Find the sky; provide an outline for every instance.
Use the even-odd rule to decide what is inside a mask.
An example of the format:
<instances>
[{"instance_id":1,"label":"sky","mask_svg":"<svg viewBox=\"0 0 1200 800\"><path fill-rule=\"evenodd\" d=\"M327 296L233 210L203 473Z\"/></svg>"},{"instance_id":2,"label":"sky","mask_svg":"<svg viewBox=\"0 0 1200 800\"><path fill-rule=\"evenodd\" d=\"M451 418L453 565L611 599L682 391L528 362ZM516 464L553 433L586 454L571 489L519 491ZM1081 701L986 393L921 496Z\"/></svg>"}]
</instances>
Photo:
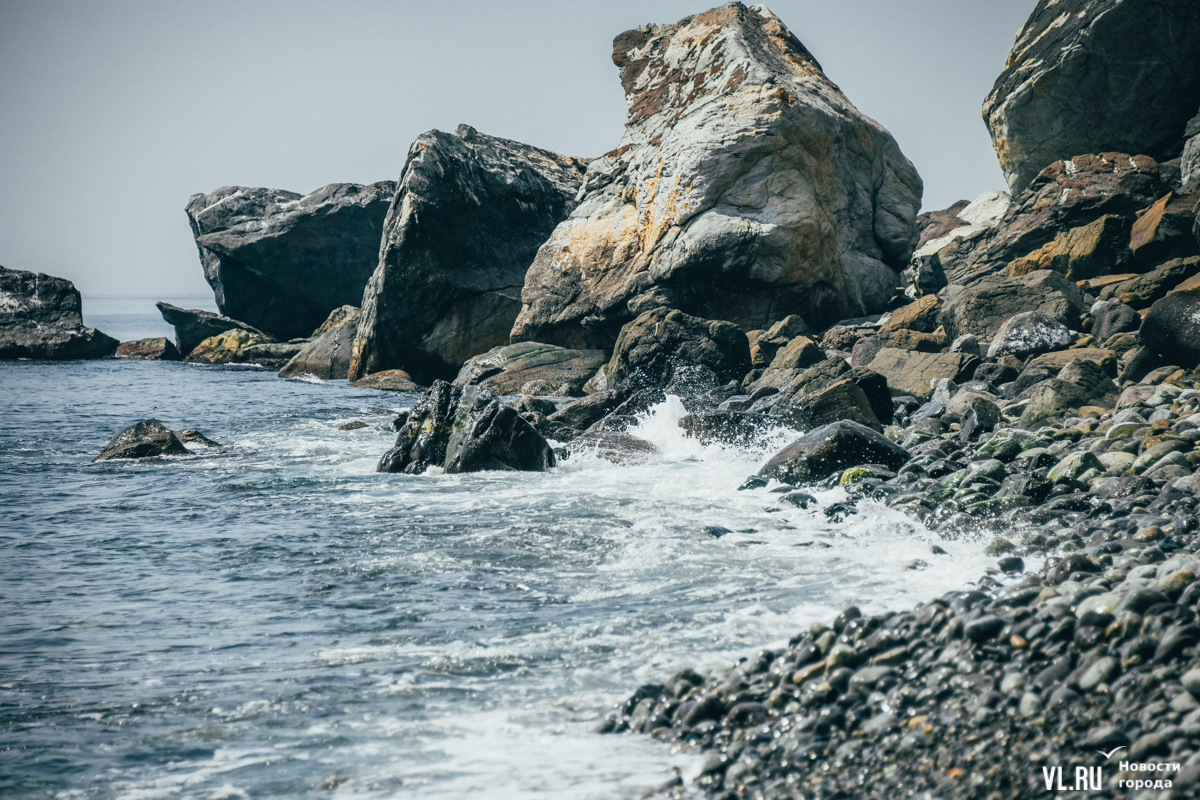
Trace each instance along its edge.
<instances>
[{"instance_id":1,"label":"sky","mask_svg":"<svg viewBox=\"0 0 1200 800\"><path fill-rule=\"evenodd\" d=\"M87 298L209 295L184 211L189 195L228 185L261 186L307 192L333 182L367 183L399 178L410 143L423 131L469 124L482 131L576 156L595 157L613 148L621 136L626 110L610 43L618 33L648 22L669 23L712 6L713 0L410 1L212 0L0 0L0 265L70 278ZM794 32L857 107L889 130L925 180L925 211L1006 187L979 111L1034 0L778 0L767 4Z\"/></svg>"}]
</instances>

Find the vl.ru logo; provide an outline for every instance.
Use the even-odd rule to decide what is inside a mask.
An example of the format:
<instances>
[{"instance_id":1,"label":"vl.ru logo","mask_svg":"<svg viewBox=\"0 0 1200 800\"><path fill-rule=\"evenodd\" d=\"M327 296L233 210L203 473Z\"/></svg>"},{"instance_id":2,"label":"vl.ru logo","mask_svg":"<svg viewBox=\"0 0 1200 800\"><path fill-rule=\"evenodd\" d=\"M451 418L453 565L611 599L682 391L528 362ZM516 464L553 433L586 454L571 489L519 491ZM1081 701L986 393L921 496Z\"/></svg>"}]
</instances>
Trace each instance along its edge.
<instances>
[{"instance_id":1,"label":"vl.ru logo","mask_svg":"<svg viewBox=\"0 0 1200 800\"><path fill-rule=\"evenodd\" d=\"M1075 767L1073 784L1064 784L1064 771L1062 766L1042 768L1046 791L1097 791L1103 788L1102 767Z\"/></svg>"}]
</instances>

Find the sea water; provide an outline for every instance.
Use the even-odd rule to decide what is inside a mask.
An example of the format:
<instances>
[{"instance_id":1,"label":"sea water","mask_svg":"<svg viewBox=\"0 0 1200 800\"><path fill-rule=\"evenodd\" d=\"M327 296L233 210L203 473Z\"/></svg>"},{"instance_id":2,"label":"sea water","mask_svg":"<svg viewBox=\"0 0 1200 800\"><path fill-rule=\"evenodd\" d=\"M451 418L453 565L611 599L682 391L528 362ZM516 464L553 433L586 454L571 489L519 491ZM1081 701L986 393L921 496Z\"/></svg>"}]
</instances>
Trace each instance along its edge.
<instances>
[{"instance_id":1,"label":"sea water","mask_svg":"<svg viewBox=\"0 0 1200 800\"><path fill-rule=\"evenodd\" d=\"M684 409L670 397L631 432L655 444L658 453L642 463L619 466L591 456L575 456L548 473L381 475L374 467L396 436L383 428L418 395L354 389L344 381L281 380L269 369L111 360L62 363L0 363L0 795L51 798L266 797L635 798L679 768L686 780L699 772L701 759L638 735L597 735L592 730L641 683L660 682L677 669L726 667L856 603L867 613L900 608L965 585L989 566L979 542L942 542L914 521L869 503L843 523L829 522L819 509L781 508L777 494L736 488L789 438L781 432L749 450L703 445L684 437L676 424ZM174 429L196 427L222 445L187 457L95 463L90 461L119 428L149 416ZM159 334L152 314L125 314L121 337ZM834 490L818 493L822 506L842 497ZM369 423L363 430L338 430L353 419ZM707 525L731 530L719 538L704 533ZM904 569L916 558L930 563L922 570ZM950 555L931 556L935 539Z\"/></svg>"}]
</instances>

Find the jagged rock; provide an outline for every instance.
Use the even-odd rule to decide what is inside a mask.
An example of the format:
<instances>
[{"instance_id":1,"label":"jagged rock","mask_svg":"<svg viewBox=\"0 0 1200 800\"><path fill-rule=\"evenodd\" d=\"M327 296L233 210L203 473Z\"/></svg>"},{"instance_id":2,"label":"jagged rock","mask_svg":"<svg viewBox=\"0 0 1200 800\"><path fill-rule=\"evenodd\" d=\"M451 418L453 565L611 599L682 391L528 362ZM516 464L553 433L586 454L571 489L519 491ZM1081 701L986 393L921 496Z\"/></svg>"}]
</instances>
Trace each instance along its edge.
<instances>
[{"instance_id":1,"label":"jagged rock","mask_svg":"<svg viewBox=\"0 0 1200 800\"><path fill-rule=\"evenodd\" d=\"M909 454L904 448L864 425L850 421L841 421L817 428L789 445L774 456L757 472L760 476L776 479L786 483L799 484L818 481L860 464L879 464L891 469L897 469L908 460Z\"/></svg>"},{"instance_id":2,"label":"jagged rock","mask_svg":"<svg viewBox=\"0 0 1200 800\"><path fill-rule=\"evenodd\" d=\"M751 343L751 351L752 363L756 366L766 367L771 364L779 350L785 347L796 338L803 336L811 337L811 332L807 324L800 315L790 315L771 326L768 330L760 332Z\"/></svg>"},{"instance_id":3,"label":"jagged rock","mask_svg":"<svg viewBox=\"0 0 1200 800\"><path fill-rule=\"evenodd\" d=\"M463 124L452 134L434 130L421 135L411 147L384 230L378 263L362 297L363 316L355 343L351 378L389 368L403 368L419 378L452 376L471 357L509 343L509 333L518 311L526 272L539 246L575 206L575 196L583 177L586 162L509 140L489 136Z\"/></svg>"},{"instance_id":4,"label":"jagged rock","mask_svg":"<svg viewBox=\"0 0 1200 800\"><path fill-rule=\"evenodd\" d=\"M988 359L996 359L1010 354L1021 358L1048 352L1067 349L1071 344L1071 331L1059 321L1041 312L1031 311L1014 315L1004 322L988 350Z\"/></svg>"},{"instance_id":5,"label":"jagged rock","mask_svg":"<svg viewBox=\"0 0 1200 800\"><path fill-rule=\"evenodd\" d=\"M149 360L157 360L176 361L181 360L182 356L172 342L164 337L153 337L134 341L122 342L115 351L114 357Z\"/></svg>"},{"instance_id":6,"label":"jagged rock","mask_svg":"<svg viewBox=\"0 0 1200 800\"><path fill-rule=\"evenodd\" d=\"M769 409L771 414L785 420L802 418L806 415L805 406L810 403L810 399L840 381L848 380L863 393L875 418L883 424L891 423L893 414L891 394L884 376L865 368L850 368L842 358L830 358L801 372L775 395L765 397L761 404L754 404L751 408L756 411ZM766 391L768 387L756 387L756 393Z\"/></svg>"},{"instance_id":7,"label":"jagged rock","mask_svg":"<svg viewBox=\"0 0 1200 800\"><path fill-rule=\"evenodd\" d=\"M1130 220L1115 214L1106 214L1088 224L1062 232L1051 241L1035 251L1009 262L1005 273L1011 278L1044 269L1054 270L1075 281L1111 274L1125 272L1133 257L1128 246L1130 232Z\"/></svg>"},{"instance_id":8,"label":"jagged rock","mask_svg":"<svg viewBox=\"0 0 1200 800\"><path fill-rule=\"evenodd\" d=\"M970 378L980 359L961 353L923 353L884 347L866 368L883 376L894 395L911 395L923 400L928 399L932 393L931 383L944 378L956 381L964 381Z\"/></svg>"},{"instance_id":9,"label":"jagged rock","mask_svg":"<svg viewBox=\"0 0 1200 800\"><path fill-rule=\"evenodd\" d=\"M217 335L206 338L190 351L184 360L190 363L225 364L248 360L242 351L255 345L270 344L272 340L264 335L238 328L234 328Z\"/></svg>"},{"instance_id":10,"label":"jagged rock","mask_svg":"<svg viewBox=\"0 0 1200 800\"><path fill-rule=\"evenodd\" d=\"M120 459L137 459L173 455L188 455L189 453L177 436L155 419L151 418L127 426L116 434L93 461Z\"/></svg>"},{"instance_id":11,"label":"jagged rock","mask_svg":"<svg viewBox=\"0 0 1200 800\"><path fill-rule=\"evenodd\" d=\"M1200 192L1181 196L1170 192L1140 213L1131 230L1130 247L1139 265L1145 270L1172 259L1183 258L1200 254L1200 246L1193 232L1197 203L1200 199Z\"/></svg>"},{"instance_id":12,"label":"jagged rock","mask_svg":"<svg viewBox=\"0 0 1200 800\"><path fill-rule=\"evenodd\" d=\"M624 432L612 431L588 431L573 439L565 446L568 456L592 455L619 465L625 465L644 462L658 453L658 449L648 441Z\"/></svg>"},{"instance_id":13,"label":"jagged rock","mask_svg":"<svg viewBox=\"0 0 1200 800\"><path fill-rule=\"evenodd\" d=\"M529 341L495 348L483 354L472 357L464 364L454 382L455 386L476 385L486 386L501 395L525 394L564 396L579 396L583 394L583 387L608 360L603 352L594 350L573 350Z\"/></svg>"},{"instance_id":14,"label":"jagged rock","mask_svg":"<svg viewBox=\"0 0 1200 800\"><path fill-rule=\"evenodd\" d=\"M394 447L381 458L378 471L421 474L432 466L441 466L448 474L490 470L544 471L555 465L554 456L545 439L522 418L516 410L502 405L491 391L474 387L466 390L438 380L418 400L398 434Z\"/></svg>"},{"instance_id":15,"label":"jagged rock","mask_svg":"<svg viewBox=\"0 0 1200 800\"><path fill-rule=\"evenodd\" d=\"M0 359L16 359L20 358L60 360L101 358L115 352L120 342L95 329L83 327L81 295L71 281L39 273L0 268Z\"/></svg>"},{"instance_id":16,"label":"jagged rock","mask_svg":"<svg viewBox=\"0 0 1200 800\"><path fill-rule=\"evenodd\" d=\"M385 370L365 376L351 383L353 387L402 392L419 391L423 388L411 380L411 376L403 370Z\"/></svg>"},{"instance_id":17,"label":"jagged rock","mask_svg":"<svg viewBox=\"0 0 1200 800\"><path fill-rule=\"evenodd\" d=\"M885 307L912 252L921 181L890 135L852 106L793 34L764 7L734 3L667 25L646 25L619 35L613 47L630 111L620 146L590 164L580 205L541 248L528 274L513 338L608 350L623 324L651 307L673 307L703 318L728 320L747 330L761 330L790 313L799 313L813 327Z\"/></svg>"},{"instance_id":18,"label":"jagged rock","mask_svg":"<svg viewBox=\"0 0 1200 800\"><path fill-rule=\"evenodd\" d=\"M1119 302L1111 301L1097 304L1099 308L1093 306L1092 313L1094 319L1090 334L1098 341L1103 342L1117 333L1136 331L1140 326L1142 319L1140 315L1133 307Z\"/></svg>"},{"instance_id":19,"label":"jagged rock","mask_svg":"<svg viewBox=\"0 0 1200 800\"><path fill-rule=\"evenodd\" d=\"M1022 413L1019 425L1024 428L1034 430L1048 422L1060 420L1075 413L1082 406L1112 407L1117 399L1117 388L1110 377L1100 365L1087 360L1076 360L1068 364L1053 378L1038 383L1029 394L1029 402Z\"/></svg>"},{"instance_id":20,"label":"jagged rock","mask_svg":"<svg viewBox=\"0 0 1200 800\"><path fill-rule=\"evenodd\" d=\"M306 195L264 188L224 187L210 194L196 194L188 201L187 212L206 278L214 292L219 311L282 340L309 335L337 306L358 304L378 258L383 222L396 189L395 182L386 181L368 185L331 184Z\"/></svg>"},{"instance_id":21,"label":"jagged rock","mask_svg":"<svg viewBox=\"0 0 1200 800\"><path fill-rule=\"evenodd\" d=\"M273 341L272 337L251 325L222 315L196 309L185 309L159 301L156 305L166 322L175 328L177 349L185 357L204 340L233 329L240 329L257 334L267 341Z\"/></svg>"},{"instance_id":22,"label":"jagged rock","mask_svg":"<svg viewBox=\"0 0 1200 800\"><path fill-rule=\"evenodd\" d=\"M1161 357L1189 369L1200 365L1200 288L1187 291L1174 292L1154 304L1144 319L1139 332L1139 337L1146 348Z\"/></svg>"},{"instance_id":23,"label":"jagged rock","mask_svg":"<svg viewBox=\"0 0 1200 800\"><path fill-rule=\"evenodd\" d=\"M1185 126L1200 104L1200 6L1189 2L1159 2L1155 0L1041 0L1017 37L1004 69L984 103L983 113L1003 170L1013 193L1023 190L1048 163L1082 153L1115 150L1146 154L1161 161L1181 154Z\"/></svg>"},{"instance_id":24,"label":"jagged rock","mask_svg":"<svg viewBox=\"0 0 1200 800\"><path fill-rule=\"evenodd\" d=\"M1185 259L1175 259L1162 264L1151 271L1109 287L1105 287L1100 296L1102 300L1115 299L1136 309L1147 308L1184 282L1200 273L1200 257L1193 256Z\"/></svg>"},{"instance_id":25,"label":"jagged rock","mask_svg":"<svg viewBox=\"0 0 1200 800\"><path fill-rule=\"evenodd\" d=\"M664 387L671 381L676 366L705 366L712 370L719 381L740 380L751 368L748 339L733 323L700 319L677 310L661 307L644 312L622 328L607 368L608 384L624 394L642 387Z\"/></svg>"},{"instance_id":26,"label":"jagged rock","mask_svg":"<svg viewBox=\"0 0 1200 800\"><path fill-rule=\"evenodd\" d=\"M984 341L992 341L1006 320L1020 312L1039 311L1070 327L1077 326L1084 307L1083 297L1078 287L1059 273L1044 270L1011 279L996 275L984 278L968 286L950 285L944 292L945 301L939 319L949 337L954 338L966 334L974 334Z\"/></svg>"},{"instance_id":27,"label":"jagged rock","mask_svg":"<svg viewBox=\"0 0 1200 800\"><path fill-rule=\"evenodd\" d=\"M931 333L939 327L938 319L941 303L940 298L936 295L925 295L911 303L893 311L890 317L880 327L881 334L903 329L926 333Z\"/></svg>"},{"instance_id":28,"label":"jagged rock","mask_svg":"<svg viewBox=\"0 0 1200 800\"><path fill-rule=\"evenodd\" d=\"M777 414L784 423L805 430L843 420L854 421L875 430L882 431L882 426L863 390L852 380L844 378L814 393L805 395L791 402L785 412Z\"/></svg>"},{"instance_id":29,"label":"jagged rock","mask_svg":"<svg viewBox=\"0 0 1200 800\"><path fill-rule=\"evenodd\" d=\"M306 344L279 372L280 378L290 378L308 374L324 379L347 379L352 348L360 317L359 311L356 307L344 306L331 313L329 319L315 331L316 338Z\"/></svg>"},{"instance_id":30,"label":"jagged rock","mask_svg":"<svg viewBox=\"0 0 1200 800\"><path fill-rule=\"evenodd\" d=\"M769 365L754 383L752 388L767 387L782 388L790 384L801 371L825 360L826 354L813 340L804 336L798 336L785 347L779 350Z\"/></svg>"},{"instance_id":31,"label":"jagged rock","mask_svg":"<svg viewBox=\"0 0 1200 800\"><path fill-rule=\"evenodd\" d=\"M922 225L922 216L928 220L921 229L921 236L910 266L910 281L919 296L934 294L947 284L946 268L951 267L959 258L960 252L972 250L978 242L985 240L991 229L995 227L1011 205L1011 197L1006 193L990 189L971 202L961 201L948 209L919 216L918 225Z\"/></svg>"}]
</instances>

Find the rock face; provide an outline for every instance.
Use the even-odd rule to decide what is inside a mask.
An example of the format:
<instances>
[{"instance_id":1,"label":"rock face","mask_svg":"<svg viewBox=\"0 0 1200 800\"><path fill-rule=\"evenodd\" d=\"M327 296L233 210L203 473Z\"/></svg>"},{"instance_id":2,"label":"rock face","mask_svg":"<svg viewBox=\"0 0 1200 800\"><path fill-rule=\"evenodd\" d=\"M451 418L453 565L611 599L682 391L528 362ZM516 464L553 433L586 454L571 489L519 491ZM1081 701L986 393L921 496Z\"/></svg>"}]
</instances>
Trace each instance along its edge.
<instances>
[{"instance_id":1,"label":"rock face","mask_svg":"<svg viewBox=\"0 0 1200 800\"><path fill-rule=\"evenodd\" d=\"M38 273L0 268L0 359L88 359L105 357L115 350L120 342L92 328L83 328L81 312L82 303L80 294L70 281Z\"/></svg>"},{"instance_id":2,"label":"rock face","mask_svg":"<svg viewBox=\"0 0 1200 800\"><path fill-rule=\"evenodd\" d=\"M164 337L156 337L120 343L113 357L149 360L164 360L179 361L182 357L174 344Z\"/></svg>"},{"instance_id":3,"label":"rock face","mask_svg":"<svg viewBox=\"0 0 1200 800\"><path fill-rule=\"evenodd\" d=\"M462 124L453 135L435 130L421 135L412 146L394 200L388 212L378 262L363 297L363 314L354 349L351 379L383 369L402 368L417 376L451 377L468 358L509 342L509 333L520 307L520 294L526 272L540 245L573 208L587 162L505 139L488 136Z\"/></svg>"},{"instance_id":4,"label":"rock face","mask_svg":"<svg viewBox=\"0 0 1200 800\"><path fill-rule=\"evenodd\" d=\"M176 435L157 420L151 418L128 426L116 434L93 461L120 459L136 459L172 455L188 455L189 452Z\"/></svg>"},{"instance_id":5,"label":"rock face","mask_svg":"<svg viewBox=\"0 0 1200 800\"><path fill-rule=\"evenodd\" d=\"M213 289L221 313L245 322L280 339L308 336L338 305L359 305L366 284L376 266L384 220L396 189L395 182L386 181L368 185L334 183L303 196L293 192L261 188L224 187L210 194L193 195L186 210L208 282Z\"/></svg>"},{"instance_id":6,"label":"rock face","mask_svg":"<svg viewBox=\"0 0 1200 800\"><path fill-rule=\"evenodd\" d=\"M233 329L239 329L260 335L267 341L271 341L272 337L251 325L223 315L196 309L184 309L167 303L159 302L155 304L166 322L175 327L177 349L185 357L205 339L216 336Z\"/></svg>"},{"instance_id":7,"label":"rock face","mask_svg":"<svg viewBox=\"0 0 1200 800\"><path fill-rule=\"evenodd\" d=\"M322 326L323 332L301 349L278 373L281 378L290 378L305 374L310 374L323 379L347 379L352 348L360 316L357 307L348 311L336 310L331 316L331 322L334 317L341 321L331 327Z\"/></svg>"},{"instance_id":8,"label":"rock face","mask_svg":"<svg viewBox=\"0 0 1200 800\"><path fill-rule=\"evenodd\" d=\"M1044 167L1054 161L1085 153L1118 150L1164 160L1181 155L1187 123L1200 105L1200 5L1184 0L1041 0L1019 34L1004 69L984 103L983 114L1008 183L1015 193L1024 189Z\"/></svg>"},{"instance_id":9,"label":"rock face","mask_svg":"<svg viewBox=\"0 0 1200 800\"><path fill-rule=\"evenodd\" d=\"M628 393L640 388L664 388L670 383L678 366L701 366L712 370L718 381L740 380L751 368L748 340L741 330L731 323L699 319L674 309L657 308L645 312L622 329L607 368L608 385L619 392Z\"/></svg>"},{"instance_id":10,"label":"rock face","mask_svg":"<svg viewBox=\"0 0 1200 800\"><path fill-rule=\"evenodd\" d=\"M589 164L580 205L541 248L528 272L512 339L541 341L577 348L610 349L622 325L652 307L673 307L698 317L731 321L748 331L765 329L789 314L798 313L814 326L883 309L916 242L915 220L922 189L918 175L886 130L857 111L793 34L764 7L734 3L666 25L646 25L619 35L614 42L613 60L619 68L629 110L625 133L616 149Z\"/></svg>"},{"instance_id":11,"label":"rock face","mask_svg":"<svg viewBox=\"0 0 1200 800\"><path fill-rule=\"evenodd\" d=\"M571 350L551 345L528 342L494 348L483 354L473 357L464 364L454 382L455 386L476 385L485 386L500 395L526 394L564 396L580 396L584 386L608 360L603 352L595 350Z\"/></svg>"},{"instance_id":12,"label":"rock face","mask_svg":"<svg viewBox=\"0 0 1200 800\"><path fill-rule=\"evenodd\" d=\"M448 473L501 470L542 471L554 466L555 458L545 439L513 409L502 405L490 391L475 389L467 391L438 380L422 396L414 406L398 436L395 446L382 458L378 468L382 472L424 473L430 466L440 466Z\"/></svg>"}]
</instances>

